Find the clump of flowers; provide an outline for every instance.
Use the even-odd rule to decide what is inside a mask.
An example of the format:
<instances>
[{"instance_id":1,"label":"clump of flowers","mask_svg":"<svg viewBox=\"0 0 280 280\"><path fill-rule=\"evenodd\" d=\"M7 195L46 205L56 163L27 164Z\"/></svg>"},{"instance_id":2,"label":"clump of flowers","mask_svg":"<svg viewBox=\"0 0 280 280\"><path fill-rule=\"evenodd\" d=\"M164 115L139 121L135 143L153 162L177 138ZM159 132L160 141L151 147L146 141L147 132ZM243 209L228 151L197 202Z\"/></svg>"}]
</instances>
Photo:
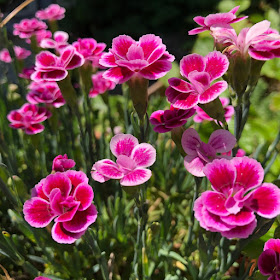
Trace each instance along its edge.
<instances>
[{"instance_id":1,"label":"clump of flowers","mask_svg":"<svg viewBox=\"0 0 280 280\"><path fill-rule=\"evenodd\" d=\"M227 81L218 81L211 85L211 84L215 79L219 78L225 74L229 66L229 62L226 56L219 52L214 51L204 57L198 54L193 54L183 57L180 63L180 72L182 76L190 81L190 83L179 78L171 78L168 80L169 86L166 91L166 95L169 102L176 108L185 110L193 107L199 103L204 104L208 103L217 98L220 94L226 90L227 86Z\"/></svg>"},{"instance_id":2,"label":"clump of flowers","mask_svg":"<svg viewBox=\"0 0 280 280\"><path fill-rule=\"evenodd\" d=\"M67 33L63 31L56 31L53 35L53 39L49 38L45 38L41 40L40 45L41 48L47 48L54 49L58 52L59 52L70 44L68 42L69 37L68 33Z\"/></svg>"},{"instance_id":3,"label":"clump of flowers","mask_svg":"<svg viewBox=\"0 0 280 280\"><path fill-rule=\"evenodd\" d=\"M47 29L47 27L46 23L35 18L31 18L33 19L24 19L19 22L21 23L15 23L14 25L14 29L13 34L18 36L23 39L31 38L32 35L37 35L35 34L41 31Z\"/></svg>"},{"instance_id":4,"label":"clump of flowers","mask_svg":"<svg viewBox=\"0 0 280 280\"><path fill-rule=\"evenodd\" d=\"M121 185L126 186L134 186L142 184L149 180L152 174L151 170L147 169L147 167L152 166L156 159L156 151L150 144L144 143L139 144L138 139L130 134L117 134L111 139L110 146L111 151L113 155L117 157L116 163L109 159L100 160L93 165L91 174L93 179L97 181L102 183L110 179L119 179Z\"/></svg>"},{"instance_id":5,"label":"clump of flowers","mask_svg":"<svg viewBox=\"0 0 280 280\"><path fill-rule=\"evenodd\" d=\"M65 16L65 8L62 7L57 4L50 4L46 9L40 10L36 12L36 17L40 19L41 20L50 20L48 21L60 20L64 18Z\"/></svg>"},{"instance_id":6,"label":"clump of flowers","mask_svg":"<svg viewBox=\"0 0 280 280\"><path fill-rule=\"evenodd\" d=\"M228 156L223 154L230 152L236 144L236 139L229 131L221 129L213 132L210 137L208 143L202 142L198 134L195 129L189 127L183 134L181 142L182 142L182 146L187 155L184 159L184 165L187 170L193 175L199 177L205 177L204 167L207 163L211 162L215 159L223 157L227 157Z\"/></svg>"},{"instance_id":7,"label":"clump of flowers","mask_svg":"<svg viewBox=\"0 0 280 280\"><path fill-rule=\"evenodd\" d=\"M89 97L93 98L100 94L102 94L108 91L108 90L112 90L115 88L116 84L110 80L107 79L103 77L103 75L104 71L100 71L95 74L91 76L91 78L93 86L90 90L89 95Z\"/></svg>"},{"instance_id":8,"label":"clump of flowers","mask_svg":"<svg viewBox=\"0 0 280 280\"><path fill-rule=\"evenodd\" d=\"M90 225L95 222L97 215L96 207L92 203L94 195L92 188L88 183L88 179L85 173L81 171L68 170L64 172L58 172L49 175L38 183L32 190L32 198L28 200L24 203L23 210L25 220L33 227L42 228L50 224L52 220L54 220L54 224L52 228L52 236L55 241L59 243L69 244L73 243L82 236Z\"/></svg>"},{"instance_id":9,"label":"clump of flowers","mask_svg":"<svg viewBox=\"0 0 280 280\"><path fill-rule=\"evenodd\" d=\"M31 52L29 50L22 48L18 46L14 46L14 50L16 59L21 60L25 59L26 58L31 55ZM0 53L0 60L6 63L11 63L12 61L12 59L8 50L8 49L4 48L6 49L1 50Z\"/></svg>"},{"instance_id":10,"label":"clump of flowers","mask_svg":"<svg viewBox=\"0 0 280 280\"><path fill-rule=\"evenodd\" d=\"M270 220L280 214L280 190L276 185L269 183L262 183L264 176L264 171L261 165L254 159L246 157L237 157L230 160L224 159L216 159L211 163L207 164L203 170L204 173L211 183L213 191L209 191L203 192L201 196L195 201L194 208L196 219L200 222L200 226L212 232L220 232L225 238L247 238L254 230L257 224L255 213Z\"/></svg>"},{"instance_id":11,"label":"clump of flowers","mask_svg":"<svg viewBox=\"0 0 280 280\"><path fill-rule=\"evenodd\" d=\"M44 130L44 126L40 123L48 119L51 115L51 114L46 108L42 107L38 107L37 105L33 104L25 103L21 108L17 110L13 110L7 115L7 119L11 122L10 127L17 129L21 129L27 134L36 134L41 132Z\"/></svg>"}]
</instances>

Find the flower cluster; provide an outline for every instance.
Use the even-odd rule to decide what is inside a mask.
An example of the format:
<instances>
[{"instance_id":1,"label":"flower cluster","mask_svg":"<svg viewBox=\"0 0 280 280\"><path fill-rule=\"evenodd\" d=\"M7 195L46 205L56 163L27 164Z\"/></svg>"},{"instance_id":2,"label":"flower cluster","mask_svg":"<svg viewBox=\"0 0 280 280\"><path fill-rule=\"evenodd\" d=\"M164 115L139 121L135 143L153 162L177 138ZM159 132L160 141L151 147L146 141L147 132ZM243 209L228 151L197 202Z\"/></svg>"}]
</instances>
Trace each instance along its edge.
<instances>
[{"instance_id":1,"label":"flower cluster","mask_svg":"<svg viewBox=\"0 0 280 280\"><path fill-rule=\"evenodd\" d=\"M49 175L38 183L32 190L32 198L24 202L23 211L25 219L32 227L43 228L50 224L53 219L55 223L52 228L52 236L55 241L59 243L69 244L73 243L83 235L88 227L93 223L94 223L97 217L97 212L96 208L92 203L94 195L92 188L88 183L88 179L85 173L81 171L68 170L63 172L58 172ZM63 158L63 156L57 156L53 164L53 168L59 166L58 170L62 165L64 170L74 166L72 161L58 163L58 157Z\"/></svg>"},{"instance_id":2,"label":"flower cluster","mask_svg":"<svg viewBox=\"0 0 280 280\"><path fill-rule=\"evenodd\" d=\"M33 19L24 19L19 22L21 23L15 23L14 25L14 29L13 34L18 36L23 39L31 38L33 34L34 35L37 36L35 35L39 34L47 29L47 27L46 23L35 18L31 18Z\"/></svg>"},{"instance_id":3,"label":"flower cluster","mask_svg":"<svg viewBox=\"0 0 280 280\"><path fill-rule=\"evenodd\" d=\"M47 9L37 11L36 13L36 17L41 20L47 20L51 21L60 20L64 18L65 14L65 8L62 7L56 4L51 4L51 5L46 8Z\"/></svg>"}]
</instances>

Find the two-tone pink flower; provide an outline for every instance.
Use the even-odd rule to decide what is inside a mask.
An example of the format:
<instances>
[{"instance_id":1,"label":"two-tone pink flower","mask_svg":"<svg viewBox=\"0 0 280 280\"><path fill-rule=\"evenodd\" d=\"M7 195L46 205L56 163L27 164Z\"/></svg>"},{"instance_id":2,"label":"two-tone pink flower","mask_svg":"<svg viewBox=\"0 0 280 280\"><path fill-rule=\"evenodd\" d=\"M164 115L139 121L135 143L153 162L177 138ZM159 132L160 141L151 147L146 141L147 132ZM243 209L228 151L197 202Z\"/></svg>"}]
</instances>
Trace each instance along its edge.
<instances>
[{"instance_id":1,"label":"two-tone pink flower","mask_svg":"<svg viewBox=\"0 0 280 280\"><path fill-rule=\"evenodd\" d=\"M175 58L166 51L166 47L162 42L161 38L152 34L147 34L140 37L139 41L136 41L129 36L125 35L121 35L113 39L112 48L108 53L103 54L99 62L102 66L111 68L103 74L105 78L109 79L118 84L124 83L135 76L150 80L154 80L164 76L172 67L171 61L172 63Z\"/></svg>"},{"instance_id":2,"label":"two-tone pink flower","mask_svg":"<svg viewBox=\"0 0 280 280\"><path fill-rule=\"evenodd\" d=\"M188 82L179 78L171 78L168 80L169 84L165 94L169 102L176 108L185 110L193 107L199 103L201 104L205 104L210 102L217 98L220 94L226 90L228 85L226 81L219 81L211 84L213 81L223 76L228 69L229 63L227 57L218 51L213 51L204 57L198 54L193 54L183 57L180 63L180 74L191 82Z\"/></svg>"},{"instance_id":3,"label":"two-tone pink flower","mask_svg":"<svg viewBox=\"0 0 280 280\"><path fill-rule=\"evenodd\" d=\"M31 55L31 51L28 50L20 47L18 46L14 46L14 51L16 59L20 60L24 60L26 58ZM12 61L12 59L8 50L8 49L4 48L6 49L1 50L0 53L0 60L6 63L11 63Z\"/></svg>"},{"instance_id":4,"label":"two-tone pink flower","mask_svg":"<svg viewBox=\"0 0 280 280\"><path fill-rule=\"evenodd\" d=\"M32 198L28 200L24 203L23 210L25 220L32 226L38 228L43 228L50 224L52 220L54 220L54 224L52 228L52 236L55 242L69 244L73 243L82 236L90 225L95 222L97 215L96 207L92 203L94 195L92 188L88 183L88 179L84 172L79 171L69 170L65 172L57 172L48 176L40 181L34 188L32 191Z\"/></svg>"},{"instance_id":5,"label":"two-tone pink flower","mask_svg":"<svg viewBox=\"0 0 280 280\"><path fill-rule=\"evenodd\" d=\"M65 8L62 7L57 4L51 4L45 9L37 11L35 15L38 18L41 20L47 20L51 21L60 20L64 18L65 16Z\"/></svg>"},{"instance_id":6,"label":"two-tone pink flower","mask_svg":"<svg viewBox=\"0 0 280 280\"><path fill-rule=\"evenodd\" d=\"M44 130L44 126L40 123L48 119L51 115L51 114L46 108L42 107L37 107L37 105L26 103L20 109L16 110L12 110L7 116L7 118L11 123L9 126L16 129L21 129L27 134L36 134L41 132Z\"/></svg>"},{"instance_id":7,"label":"two-tone pink flower","mask_svg":"<svg viewBox=\"0 0 280 280\"><path fill-rule=\"evenodd\" d=\"M63 172L68 170L74 167L76 163L75 162L74 160L68 158L67 154L63 154L65 155L59 155L54 158L52 166L52 170L56 172Z\"/></svg>"},{"instance_id":8,"label":"two-tone pink flower","mask_svg":"<svg viewBox=\"0 0 280 280\"><path fill-rule=\"evenodd\" d=\"M110 179L119 179L121 185L126 186L134 186L142 184L149 180L152 174L151 170L146 168L155 163L156 157L156 151L150 144L144 143L139 144L138 140L133 136L129 134L117 134L111 139L110 146L111 151L116 158L117 158L116 163L109 159L100 160L93 165L91 174L93 179L97 181L102 183Z\"/></svg>"},{"instance_id":9,"label":"two-tone pink flower","mask_svg":"<svg viewBox=\"0 0 280 280\"><path fill-rule=\"evenodd\" d=\"M254 230L257 224L255 213L270 220L280 214L280 190L276 185L269 183L262 183L264 176L264 171L261 165L254 159L246 157L237 157L230 160L224 159L216 159L211 163L207 164L203 171L211 183L213 190L204 192L194 203L195 218L200 222L200 226L212 232L220 232L225 238L247 238Z\"/></svg>"},{"instance_id":10,"label":"two-tone pink flower","mask_svg":"<svg viewBox=\"0 0 280 280\"><path fill-rule=\"evenodd\" d=\"M67 33L63 31L56 31L53 35L53 39L49 38L45 38L41 40L40 45L41 48L45 48L54 49L58 52L59 52L70 44L68 42L69 37L68 33Z\"/></svg>"},{"instance_id":11,"label":"two-tone pink flower","mask_svg":"<svg viewBox=\"0 0 280 280\"><path fill-rule=\"evenodd\" d=\"M18 35L20 38L25 39L29 38L39 32L44 31L48 28L47 27L46 23L35 18L31 18L33 19L24 19L19 22L14 24L14 29L13 33L14 35Z\"/></svg>"},{"instance_id":12,"label":"two-tone pink flower","mask_svg":"<svg viewBox=\"0 0 280 280\"><path fill-rule=\"evenodd\" d=\"M188 172L195 176L200 177L205 177L204 168L206 164L211 162L215 159L229 156L223 154L231 151L236 143L236 139L229 131L221 129L214 131L211 135L209 139L208 143L202 142L196 130L192 128L189 128L183 133L181 142L183 148L187 155L184 159L184 165Z\"/></svg>"},{"instance_id":13,"label":"two-tone pink flower","mask_svg":"<svg viewBox=\"0 0 280 280\"><path fill-rule=\"evenodd\" d=\"M175 108L171 105L169 110L159 110L152 113L150 117L150 122L153 126L153 130L156 132L160 133L164 133L170 131L174 128L179 127L184 125L190 117L194 115L196 109L192 108L187 110L183 110Z\"/></svg>"},{"instance_id":14,"label":"two-tone pink flower","mask_svg":"<svg viewBox=\"0 0 280 280\"><path fill-rule=\"evenodd\" d=\"M74 47L70 45L62 50L59 57L48 51L43 51L39 53L36 57L35 66L35 72L31 75L31 79L37 82L46 81L59 81L65 79L68 74L68 70L70 70L79 67L84 64L84 59L82 55L78 53Z\"/></svg>"}]
</instances>

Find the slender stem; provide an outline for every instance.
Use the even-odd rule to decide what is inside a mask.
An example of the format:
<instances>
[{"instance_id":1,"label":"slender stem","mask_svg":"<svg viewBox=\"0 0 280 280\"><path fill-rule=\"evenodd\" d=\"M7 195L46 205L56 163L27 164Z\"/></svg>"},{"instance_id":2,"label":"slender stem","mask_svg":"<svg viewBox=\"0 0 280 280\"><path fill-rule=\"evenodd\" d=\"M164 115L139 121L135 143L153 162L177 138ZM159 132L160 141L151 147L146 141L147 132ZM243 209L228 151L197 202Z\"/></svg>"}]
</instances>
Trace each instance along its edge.
<instances>
[{"instance_id":1,"label":"slender stem","mask_svg":"<svg viewBox=\"0 0 280 280\"><path fill-rule=\"evenodd\" d=\"M272 144L270 145L265 156L265 158L262 163L262 166L264 166L267 162L271 156L276 147L280 140L280 128L278 132L278 133Z\"/></svg>"}]
</instances>

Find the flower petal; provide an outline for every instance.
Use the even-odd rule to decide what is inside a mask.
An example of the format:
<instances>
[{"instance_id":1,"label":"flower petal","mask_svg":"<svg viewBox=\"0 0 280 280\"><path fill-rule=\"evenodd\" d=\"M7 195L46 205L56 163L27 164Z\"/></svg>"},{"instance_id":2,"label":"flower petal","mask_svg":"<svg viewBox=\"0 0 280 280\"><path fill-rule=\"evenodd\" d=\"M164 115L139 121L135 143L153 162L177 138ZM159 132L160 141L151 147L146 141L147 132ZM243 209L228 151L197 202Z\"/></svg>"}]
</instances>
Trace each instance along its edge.
<instances>
[{"instance_id":1,"label":"flower petal","mask_svg":"<svg viewBox=\"0 0 280 280\"><path fill-rule=\"evenodd\" d=\"M80 205L78 210L81 211L87 209L92 203L94 196L94 194L91 186L87 184L83 183L82 183L78 185L73 194L73 196L75 199L75 200L80 202Z\"/></svg>"},{"instance_id":2,"label":"flower petal","mask_svg":"<svg viewBox=\"0 0 280 280\"><path fill-rule=\"evenodd\" d=\"M184 165L188 172L189 172L193 175L199 177L204 177L205 175L203 171L204 165L205 167L206 162L201 159L196 155L197 156L191 155L187 155L184 159Z\"/></svg>"},{"instance_id":3,"label":"flower petal","mask_svg":"<svg viewBox=\"0 0 280 280\"><path fill-rule=\"evenodd\" d=\"M208 143L210 145L215 149L217 153L224 153L228 152L232 150L236 143L236 139L229 131L221 129L220 129L213 132L210 137Z\"/></svg>"},{"instance_id":4,"label":"flower petal","mask_svg":"<svg viewBox=\"0 0 280 280\"><path fill-rule=\"evenodd\" d=\"M193 88L191 84L181 79L174 77L175 78L170 78L168 81L169 85L174 89L180 92L189 93L187 92L193 91Z\"/></svg>"},{"instance_id":5,"label":"flower petal","mask_svg":"<svg viewBox=\"0 0 280 280\"><path fill-rule=\"evenodd\" d=\"M204 204L207 210L213 214L221 216L225 216L229 215L229 213L225 207L225 205L226 197L222 194L217 192L209 191L204 191L201 196L203 200L203 204Z\"/></svg>"},{"instance_id":6,"label":"flower petal","mask_svg":"<svg viewBox=\"0 0 280 280\"><path fill-rule=\"evenodd\" d=\"M134 74L134 72L133 72L127 68L123 67L116 67L106 70L103 74L103 78L110 80L117 84L121 84L129 80Z\"/></svg>"},{"instance_id":7,"label":"flower petal","mask_svg":"<svg viewBox=\"0 0 280 280\"><path fill-rule=\"evenodd\" d=\"M123 173L115 163L113 164L109 164L105 162L103 161L105 160L100 160L94 164L94 168L95 168L97 172L108 178L113 179L119 179L123 178L124 174Z\"/></svg>"},{"instance_id":8,"label":"flower petal","mask_svg":"<svg viewBox=\"0 0 280 280\"><path fill-rule=\"evenodd\" d=\"M178 108L176 109L181 109L185 110L193 108L194 106L198 104L199 98L199 96L194 92L190 92L192 93L182 93L176 96L176 98L174 102L172 102L173 107Z\"/></svg>"},{"instance_id":9,"label":"flower petal","mask_svg":"<svg viewBox=\"0 0 280 280\"><path fill-rule=\"evenodd\" d=\"M191 128L190 128L183 132L181 143L184 150L188 155L193 155L197 156L197 152L196 150L197 146L201 144L201 140L199 135L197 131L195 129Z\"/></svg>"},{"instance_id":10,"label":"flower petal","mask_svg":"<svg viewBox=\"0 0 280 280\"><path fill-rule=\"evenodd\" d=\"M242 209L241 211L236 214L232 214L225 217L221 217L221 220L228 224L236 226L243 226L247 225L252 222L255 218L254 212L250 210L246 209Z\"/></svg>"},{"instance_id":11,"label":"flower petal","mask_svg":"<svg viewBox=\"0 0 280 280\"><path fill-rule=\"evenodd\" d=\"M151 59L151 63L153 62L151 58L150 57L153 52L159 47L163 47L162 55L166 48L165 45L163 45L161 38L158 36L153 35L155 34L146 34L139 38L139 44L142 48L144 53L144 58L148 60L149 58Z\"/></svg>"},{"instance_id":12,"label":"flower petal","mask_svg":"<svg viewBox=\"0 0 280 280\"><path fill-rule=\"evenodd\" d=\"M273 275L275 267L278 265L278 259L277 255L275 251L271 249L267 249L263 251L259 257L258 262L258 268L263 275Z\"/></svg>"},{"instance_id":13,"label":"flower petal","mask_svg":"<svg viewBox=\"0 0 280 280\"><path fill-rule=\"evenodd\" d=\"M115 61L115 57L112 53L108 52L110 53L106 53L102 54L102 55L99 61L99 64L105 67L116 67L117 65Z\"/></svg>"},{"instance_id":14,"label":"flower petal","mask_svg":"<svg viewBox=\"0 0 280 280\"><path fill-rule=\"evenodd\" d=\"M125 35L121 35L113 39L112 44L112 51L120 57L122 58L126 58L126 53L127 55L128 50L131 45L137 43L129 36Z\"/></svg>"},{"instance_id":15,"label":"flower petal","mask_svg":"<svg viewBox=\"0 0 280 280\"><path fill-rule=\"evenodd\" d=\"M269 239L266 243L265 241L264 247L263 251L264 249L264 251L268 249L271 249L275 251L276 252L280 253L280 239Z\"/></svg>"},{"instance_id":16,"label":"flower petal","mask_svg":"<svg viewBox=\"0 0 280 280\"><path fill-rule=\"evenodd\" d=\"M43 190L46 195L49 196L52 190L56 188L57 188L61 191L61 195L64 197L67 197L71 191L72 185L70 180L64 173L56 172L55 174L51 174L47 176L45 182L43 186Z\"/></svg>"},{"instance_id":17,"label":"flower petal","mask_svg":"<svg viewBox=\"0 0 280 280\"><path fill-rule=\"evenodd\" d=\"M199 103L204 104L209 103L209 102L214 100L215 99L223 92L227 89L228 85L226 81L219 81L210 86L208 89L201 94L199 96Z\"/></svg>"},{"instance_id":18,"label":"flower petal","mask_svg":"<svg viewBox=\"0 0 280 280\"><path fill-rule=\"evenodd\" d=\"M150 80L154 80L158 79L162 77L170 70L171 70L172 66L171 62L167 60L161 60L162 59L155 61L155 62L141 70L139 73L141 75L145 78Z\"/></svg>"},{"instance_id":19,"label":"flower petal","mask_svg":"<svg viewBox=\"0 0 280 280\"><path fill-rule=\"evenodd\" d=\"M135 146L139 144L138 139L132 135L130 134L117 134L111 139L110 144L110 148L113 155L117 157L120 155L125 155L129 157L130 157L131 153Z\"/></svg>"},{"instance_id":20,"label":"flower petal","mask_svg":"<svg viewBox=\"0 0 280 280\"><path fill-rule=\"evenodd\" d=\"M149 180L152 174L151 170L147 169L135 169L135 170L127 174L120 180L120 184L124 186L133 186L140 185L144 183Z\"/></svg>"},{"instance_id":21,"label":"flower petal","mask_svg":"<svg viewBox=\"0 0 280 280\"><path fill-rule=\"evenodd\" d=\"M154 164L154 163L156 159L156 152L155 148L151 145L146 143L142 143L134 147L131 154L131 158L136 162L138 168L139 167L148 167Z\"/></svg>"},{"instance_id":22,"label":"flower petal","mask_svg":"<svg viewBox=\"0 0 280 280\"><path fill-rule=\"evenodd\" d=\"M191 54L186 56L185 56L181 59L180 64L180 72L183 77L188 78L189 73L193 72L191 71L196 71L200 72L204 71L205 67L205 62L204 57L198 54Z\"/></svg>"}]
</instances>

